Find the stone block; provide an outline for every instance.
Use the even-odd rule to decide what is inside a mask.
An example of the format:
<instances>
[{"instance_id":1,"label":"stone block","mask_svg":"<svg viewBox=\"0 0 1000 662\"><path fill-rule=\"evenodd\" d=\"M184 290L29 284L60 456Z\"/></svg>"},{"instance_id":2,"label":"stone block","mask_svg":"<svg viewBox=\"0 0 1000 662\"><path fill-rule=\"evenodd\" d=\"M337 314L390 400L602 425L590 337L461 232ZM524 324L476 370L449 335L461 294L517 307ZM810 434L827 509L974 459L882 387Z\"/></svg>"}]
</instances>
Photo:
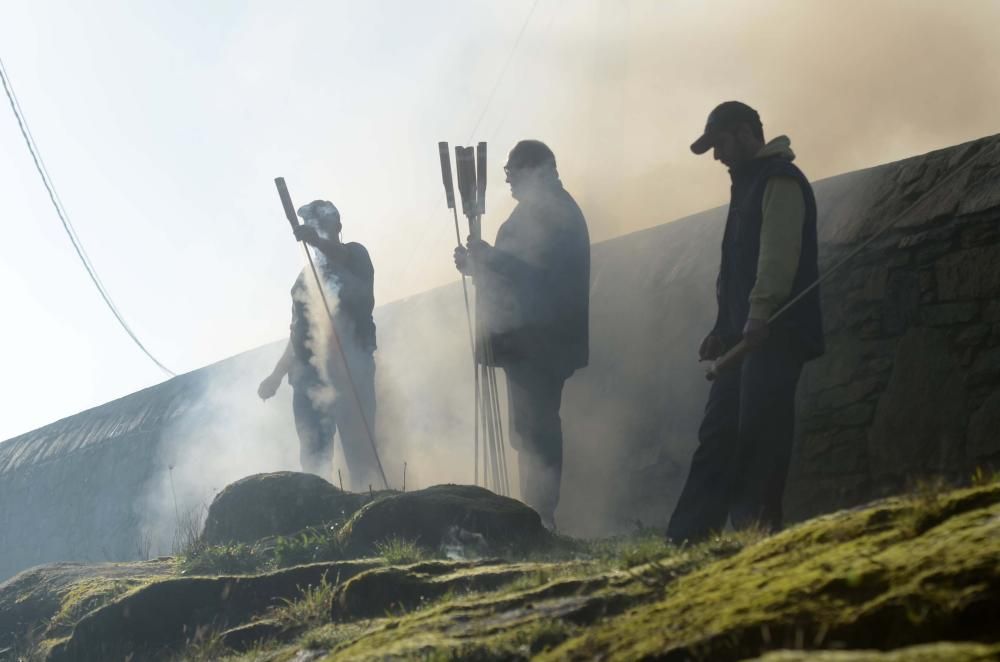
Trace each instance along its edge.
<instances>
[{"instance_id":1,"label":"stone block","mask_svg":"<svg viewBox=\"0 0 1000 662\"><path fill-rule=\"evenodd\" d=\"M850 405L838 411L833 415L832 419L835 424L841 426L865 426L870 422L875 411L875 405L867 402L862 402Z\"/></svg>"},{"instance_id":2,"label":"stone block","mask_svg":"<svg viewBox=\"0 0 1000 662\"><path fill-rule=\"evenodd\" d=\"M984 322L1000 322L1000 298L999 298L985 304L982 313L982 318Z\"/></svg>"},{"instance_id":3,"label":"stone block","mask_svg":"<svg viewBox=\"0 0 1000 662\"><path fill-rule=\"evenodd\" d=\"M976 324L968 327L961 331L955 338L955 343L962 347L973 347L978 346L985 342L989 337L991 332L991 327L987 324Z\"/></svg>"},{"instance_id":4,"label":"stone block","mask_svg":"<svg viewBox=\"0 0 1000 662\"><path fill-rule=\"evenodd\" d=\"M1000 382L1000 347L994 347L978 353L973 363L969 373L969 381L973 384L981 384L995 382Z\"/></svg>"},{"instance_id":5,"label":"stone block","mask_svg":"<svg viewBox=\"0 0 1000 662\"><path fill-rule=\"evenodd\" d=\"M918 315L920 303L920 279L918 273L909 269L890 272L887 285L887 292L882 311L881 330L886 335L900 335L918 319Z\"/></svg>"},{"instance_id":6,"label":"stone block","mask_svg":"<svg viewBox=\"0 0 1000 662\"><path fill-rule=\"evenodd\" d=\"M957 232L951 223L942 227L909 234L900 239L899 243L899 247L904 249L918 247L933 244L949 244Z\"/></svg>"},{"instance_id":7,"label":"stone block","mask_svg":"<svg viewBox=\"0 0 1000 662\"><path fill-rule=\"evenodd\" d=\"M881 301L886 297L886 293L889 270L887 266L876 266L866 270L864 279L861 286L860 294L862 301Z\"/></svg>"},{"instance_id":8,"label":"stone block","mask_svg":"<svg viewBox=\"0 0 1000 662\"><path fill-rule=\"evenodd\" d=\"M943 301L990 298L1000 298L1000 245L973 248L956 251L937 260L935 268L939 299Z\"/></svg>"},{"instance_id":9,"label":"stone block","mask_svg":"<svg viewBox=\"0 0 1000 662\"><path fill-rule=\"evenodd\" d=\"M984 221L979 221L962 230L960 237L960 245L964 248L980 247L989 244L1000 243L1000 212L994 218L990 218Z\"/></svg>"},{"instance_id":10,"label":"stone block","mask_svg":"<svg viewBox=\"0 0 1000 662\"><path fill-rule=\"evenodd\" d=\"M867 464L867 438L864 429L848 429L846 430L828 430L809 435L804 435L799 443L797 461L811 472L824 475L841 475L863 472Z\"/></svg>"},{"instance_id":11,"label":"stone block","mask_svg":"<svg viewBox=\"0 0 1000 662\"><path fill-rule=\"evenodd\" d=\"M995 144L991 153L979 166L974 168L963 194L962 199L956 211L961 214L968 214L994 208L1000 205L1000 188L996 184L1000 176L1000 151Z\"/></svg>"},{"instance_id":12,"label":"stone block","mask_svg":"<svg viewBox=\"0 0 1000 662\"><path fill-rule=\"evenodd\" d=\"M959 358L952 352L949 334L939 329L911 328L899 341L888 383L879 400L869 435L869 453L872 475L876 479L904 476L956 466L962 457L968 413L965 380Z\"/></svg>"},{"instance_id":13,"label":"stone block","mask_svg":"<svg viewBox=\"0 0 1000 662\"><path fill-rule=\"evenodd\" d=\"M1000 455L1000 387L993 392L972 416L969 422L966 450L967 459L972 462L983 458Z\"/></svg>"},{"instance_id":14,"label":"stone block","mask_svg":"<svg viewBox=\"0 0 1000 662\"><path fill-rule=\"evenodd\" d=\"M920 306L920 319L922 324L929 326L952 326L972 322L978 316L979 306L976 302L955 302Z\"/></svg>"},{"instance_id":15,"label":"stone block","mask_svg":"<svg viewBox=\"0 0 1000 662\"><path fill-rule=\"evenodd\" d=\"M834 409L861 402L876 393L883 384L883 380L875 378L867 378L855 380L848 384L827 389L819 393L816 399L817 407L821 409Z\"/></svg>"}]
</instances>

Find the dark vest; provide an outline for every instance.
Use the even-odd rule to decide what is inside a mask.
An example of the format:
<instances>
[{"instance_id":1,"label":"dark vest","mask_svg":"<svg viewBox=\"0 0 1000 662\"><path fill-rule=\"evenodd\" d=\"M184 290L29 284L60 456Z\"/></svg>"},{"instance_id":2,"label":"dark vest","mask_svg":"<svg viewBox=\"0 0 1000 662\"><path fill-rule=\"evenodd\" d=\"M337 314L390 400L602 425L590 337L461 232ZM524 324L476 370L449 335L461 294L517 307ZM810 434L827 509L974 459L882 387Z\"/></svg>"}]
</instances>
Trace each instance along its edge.
<instances>
[{"instance_id":1,"label":"dark vest","mask_svg":"<svg viewBox=\"0 0 1000 662\"><path fill-rule=\"evenodd\" d=\"M749 295L756 281L763 216L762 203L767 181L774 176L792 177L799 182L805 202L806 213L798 265L789 301L818 279L817 218L816 203L812 188L804 174L788 160L780 157L749 160L731 172L732 180L731 198L722 247L722 258L717 284L719 315L715 330L728 347L738 342L749 314ZM781 315L771 326L772 335L790 343L809 359L821 356L824 348L818 286Z\"/></svg>"}]
</instances>

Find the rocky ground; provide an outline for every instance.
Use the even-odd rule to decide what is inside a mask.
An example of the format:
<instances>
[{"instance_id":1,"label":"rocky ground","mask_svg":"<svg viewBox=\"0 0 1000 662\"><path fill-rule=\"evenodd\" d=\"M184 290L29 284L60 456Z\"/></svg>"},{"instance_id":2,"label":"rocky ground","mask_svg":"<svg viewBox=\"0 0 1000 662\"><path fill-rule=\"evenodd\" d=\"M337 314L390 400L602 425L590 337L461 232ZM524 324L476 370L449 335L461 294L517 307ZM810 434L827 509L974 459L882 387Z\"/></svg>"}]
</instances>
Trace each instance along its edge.
<instances>
[{"instance_id":1,"label":"rocky ground","mask_svg":"<svg viewBox=\"0 0 1000 662\"><path fill-rule=\"evenodd\" d=\"M813 519L772 537L753 532L724 536L696 547L669 547L654 531L614 540L578 542L551 535L541 527L536 514L518 503L470 486L440 486L417 492L349 495L298 473L246 478L220 494L201 540L177 557L130 564L58 564L25 571L0 587L0 660L254 660L281 661L399 659L441 660L612 659L817 661L996 660L1000 652L1000 482L980 477L977 485L960 489L926 486L908 495ZM294 516L301 531L274 530L267 522L283 523ZM232 504L257 503L254 518ZM284 499L261 498L278 490Z\"/></svg>"}]
</instances>

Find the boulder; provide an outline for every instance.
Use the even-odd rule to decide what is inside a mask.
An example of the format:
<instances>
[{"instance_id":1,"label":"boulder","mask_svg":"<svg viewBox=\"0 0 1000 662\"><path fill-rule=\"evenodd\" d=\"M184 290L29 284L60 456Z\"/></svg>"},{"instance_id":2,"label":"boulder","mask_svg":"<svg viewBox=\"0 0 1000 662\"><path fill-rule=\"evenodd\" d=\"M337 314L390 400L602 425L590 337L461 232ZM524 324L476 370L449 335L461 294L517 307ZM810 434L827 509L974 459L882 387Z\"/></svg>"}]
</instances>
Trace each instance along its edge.
<instances>
[{"instance_id":1,"label":"boulder","mask_svg":"<svg viewBox=\"0 0 1000 662\"><path fill-rule=\"evenodd\" d=\"M497 495L484 488L465 485L438 485L418 491L394 494L365 505L343 526L340 533L341 539L349 553L362 554L371 553L376 543L394 538L411 541L423 547L437 550L457 537L481 537L490 551L519 551L539 547L551 541L552 537L542 524L539 515L529 507L514 499Z\"/></svg>"},{"instance_id":2,"label":"boulder","mask_svg":"<svg viewBox=\"0 0 1000 662\"><path fill-rule=\"evenodd\" d=\"M371 496L344 492L318 476L296 472L275 472L248 476L228 486L217 495L210 506L202 537L203 542L212 545L233 542L252 543L267 537L290 535L308 527L347 520Z\"/></svg>"}]
</instances>

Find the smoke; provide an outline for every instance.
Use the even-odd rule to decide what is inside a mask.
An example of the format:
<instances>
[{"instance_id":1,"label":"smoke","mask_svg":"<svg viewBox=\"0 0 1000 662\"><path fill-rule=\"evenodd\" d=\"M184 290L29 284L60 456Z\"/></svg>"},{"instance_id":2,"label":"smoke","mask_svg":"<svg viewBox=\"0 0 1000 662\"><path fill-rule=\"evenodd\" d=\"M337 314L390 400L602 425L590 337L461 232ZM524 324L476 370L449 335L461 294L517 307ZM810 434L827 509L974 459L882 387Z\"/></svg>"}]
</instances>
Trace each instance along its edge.
<instances>
[{"instance_id":1,"label":"smoke","mask_svg":"<svg viewBox=\"0 0 1000 662\"><path fill-rule=\"evenodd\" d=\"M554 148L562 180L584 209L594 242L665 223L727 201L728 179L722 166L688 151L715 103L740 98L760 110L767 137L789 134L800 166L815 180L998 132L995 110L1000 104L1000 46L990 26L1000 24L1000 6L995 3L942 3L932 0L821 3L600 0L579 3L577 11L543 0L472 141L489 140L492 156L487 225L496 228L512 206L496 160L520 138L538 137ZM479 28L449 32L447 43L409 29L399 37L398 52L422 54L426 72L402 85L386 83L373 69L371 89L316 88L313 103L272 111L292 124L315 125L308 113L322 113L329 130L317 132L303 169L318 182L338 181L347 207L365 211L355 235L373 251L381 302L444 282L454 284L378 308L377 438L390 484L400 488L405 461L408 490L442 482L472 482L473 375L462 297L448 259L453 233L443 210L434 146L440 138L461 139L477 117L508 52L481 40ZM698 341L710 322L719 229L710 215L696 220L705 227L670 244L670 239L622 244L595 251L591 365L568 381L562 415L566 433L566 467L559 521L572 532L596 533L627 526L623 512L655 523L682 481L706 390L694 358ZM210 385L206 402L215 403L176 429L169 454L180 505L203 503L224 483L253 471L298 467L288 387L263 406L253 392L278 356L272 351L255 367ZM363 36L384 24L360 8L350 34L357 35L357 59L322 54L328 40L296 34L298 44L318 44L307 59L316 78L339 66L357 68L369 58L385 62L384 43ZM237 62L252 61L264 43L276 54L298 52L271 38L271 21L260 21L260 31L245 30L230 48L218 99L227 108L259 83L228 77ZM348 97L350 112L368 111L366 122L329 122L327 112ZM155 491L164 521L176 519L165 479ZM660 494L635 494L636 485L664 484ZM371 144L392 145L399 158L388 159ZM274 59L275 79L294 68ZM237 123L239 136L264 133ZM510 470L516 480L516 455L509 454ZM381 188L387 180L395 185L390 197ZM661 284L674 283L666 297Z\"/></svg>"},{"instance_id":2,"label":"smoke","mask_svg":"<svg viewBox=\"0 0 1000 662\"><path fill-rule=\"evenodd\" d=\"M196 387L201 395L192 407L179 413L163 429L157 455L153 460L154 471L145 496L138 506L142 519L143 535L151 541L151 551L153 555L175 553L198 534L209 505L217 493L230 483L254 473L283 470L298 470L298 447L292 415L290 388L284 385L272 399L262 403L256 392L259 381L269 374L286 344L283 342L240 355L203 369Z\"/></svg>"},{"instance_id":3,"label":"smoke","mask_svg":"<svg viewBox=\"0 0 1000 662\"><path fill-rule=\"evenodd\" d=\"M588 213L595 241L670 221L725 202L729 184L724 169L707 157L694 157L688 149L714 105L729 98L742 100L760 110L767 136L789 134L801 166L814 180L917 154L1000 131L995 109L1000 102L1000 46L989 26L1000 24L1000 5L993 3L942 3L931 0L888 0L883 2L797 3L784 1L700 3L632 0L584 3L575 13L543 5L523 44L525 74L512 75L494 105L520 104L508 118L501 109L487 115L486 127L499 126L496 137L499 149L527 136L542 138L555 150L563 179Z\"/></svg>"},{"instance_id":4,"label":"smoke","mask_svg":"<svg viewBox=\"0 0 1000 662\"><path fill-rule=\"evenodd\" d=\"M307 393L315 408L320 411L327 410L333 406L337 396L331 372L332 360L331 352L334 346L333 331L327 311L327 307L334 312L339 304L339 287L335 280L323 278L325 259L319 252L315 251L316 274L320 275L319 282L308 268L303 270L300 279L301 286L293 290L293 301L303 304L307 319L308 331L305 346L311 353L309 363L315 369L319 379L318 383L310 386ZM353 334L344 334L341 328L342 341L348 342Z\"/></svg>"}]
</instances>

